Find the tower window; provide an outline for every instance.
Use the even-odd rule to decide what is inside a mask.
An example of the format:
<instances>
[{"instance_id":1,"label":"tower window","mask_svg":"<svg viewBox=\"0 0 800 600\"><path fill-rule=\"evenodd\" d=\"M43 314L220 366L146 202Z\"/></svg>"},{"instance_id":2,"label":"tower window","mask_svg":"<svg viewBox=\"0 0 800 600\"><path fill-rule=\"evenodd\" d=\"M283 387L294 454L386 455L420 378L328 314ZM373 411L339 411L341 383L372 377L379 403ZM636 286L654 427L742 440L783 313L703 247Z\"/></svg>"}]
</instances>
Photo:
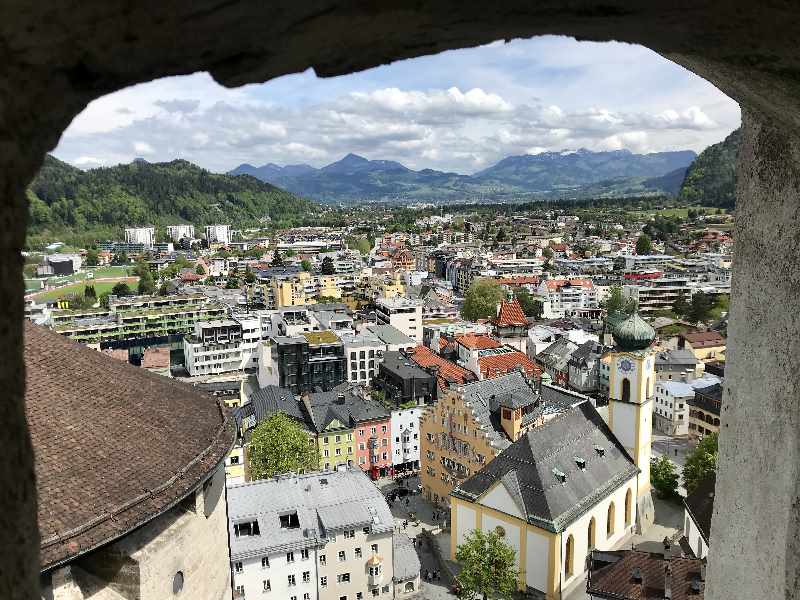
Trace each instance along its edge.
<instances>
[{"instance_id":1,"label":"tower window","mask_svg":"<svg viewBox=\"0 0 800 600\"><path fill-rule=\"evenodd\" d=\"M627 378L623 378L622 382L621 399L624 402L630 402L630 380Z\"/></svg>"}]
</instances>

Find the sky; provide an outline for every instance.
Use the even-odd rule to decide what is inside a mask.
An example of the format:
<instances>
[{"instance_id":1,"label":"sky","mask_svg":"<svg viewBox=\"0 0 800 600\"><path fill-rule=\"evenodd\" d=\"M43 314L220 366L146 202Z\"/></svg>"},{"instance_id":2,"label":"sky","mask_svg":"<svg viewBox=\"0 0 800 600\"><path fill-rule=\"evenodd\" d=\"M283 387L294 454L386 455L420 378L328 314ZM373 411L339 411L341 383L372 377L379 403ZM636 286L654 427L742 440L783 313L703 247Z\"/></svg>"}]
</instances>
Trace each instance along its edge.
<instances>
[{"instance_id":1,"label":"sky","mask_svg":"<svg viewBox=\"0 0 800 600\"><path fill-rule=\"evenodd\" d=\"M578 42L566 37L547 36L448 52L394 63L358 73L332 78L317 78L312 70L234 89L221 87L206 73L162 79L131 87L93 101L70 125L53 153L59 158L84 169L126 163L138 157L154 162L183 158L215 172L224 172L244 163L309 164L319 168L352 152L370 159L396 160L413 169L430 168L469 174L488 167L506 156L583 148L594 150L626 149L638 153L688 149L698 151L721 140L740 124L740 107L711 84L648 49L630 44Z\"/></svg>"}]
</instances>

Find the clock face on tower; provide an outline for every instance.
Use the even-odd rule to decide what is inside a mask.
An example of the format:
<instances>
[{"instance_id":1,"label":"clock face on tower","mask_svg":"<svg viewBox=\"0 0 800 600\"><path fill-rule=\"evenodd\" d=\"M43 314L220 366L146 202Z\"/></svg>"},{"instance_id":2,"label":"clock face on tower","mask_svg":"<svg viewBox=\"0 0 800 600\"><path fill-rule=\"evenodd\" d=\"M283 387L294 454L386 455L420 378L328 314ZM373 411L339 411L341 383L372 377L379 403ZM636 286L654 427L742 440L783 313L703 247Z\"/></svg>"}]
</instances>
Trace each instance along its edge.
<instances>
[{"instance_id":1,"label":"clock face on tower","mask_svg":"<svg viewBox=\"0 0 800 600\"><path fill-rule=\"evenodd\" d=\"M618 362L618 370L623 373L629 373L633 371L635 367L632 361L626 358L624 358Z\"/></svg>"}]
</instances>

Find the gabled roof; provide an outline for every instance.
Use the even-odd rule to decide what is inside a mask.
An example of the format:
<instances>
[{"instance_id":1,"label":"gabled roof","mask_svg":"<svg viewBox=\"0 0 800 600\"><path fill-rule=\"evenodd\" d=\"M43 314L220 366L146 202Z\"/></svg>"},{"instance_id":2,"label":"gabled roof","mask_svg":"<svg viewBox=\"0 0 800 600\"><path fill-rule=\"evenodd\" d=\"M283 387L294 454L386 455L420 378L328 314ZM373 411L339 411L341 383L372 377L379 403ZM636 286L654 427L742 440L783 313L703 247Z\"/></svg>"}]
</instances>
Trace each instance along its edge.
<instances>
[{"instance_id":1,"label":"gabled roof","mask_svg":"<svg viewBox=\"0 0 800 600\"><path fill-rule=\"evenodd\" d=\"M497 348L503 345L499 341L486 335L470 334L466 334L455 337L455 341L467 348L481 350L486 349Z\"/></svg>"},{"instance_id":2,"label":"gabled roof","mask_svg":"<svg viewBox=\"0 0 800 600\"><path fill-rule=\"evenodd\" d=\"M581 287L587 289L592 289L594 285L591 279L583 278L575 278L571 279L548 279L543 282L548 290L548 291L555 292L566 286L575 287Z\"/></svg>"},{"instance_id":3,"label":"gabled roof","mask_svg":"<svg viewBox=\"0 0 800 600\"><path fill-rule=\"evenodd\" d=\"M639 469L589 401L582 403L543 425L530 430L477 473L456 488L451 495L476 503L498 481L513 471L520 485L527 522L553 532L560 532L602 499L637 475ZM576 456L586 461L583 470L575 461ZM565 475L564 481L557 477L556 473ZM603 448L602 455L595 448Z\"/></svg>"},{"instance_id":4,"label":"gabled roof","mask_svg":"<svg viewBox=\"0 0 800 600\"><path fill-rule=\"evenodd\" d=\"M269 385L256 391L251 395L249 404L252 408L256 423L261 423L277 412L282 412L302 424L305 428L310 429L307 417L290 390L273 385ZM247 403L242 409L247 409ZM243 411L244 415L250 411Z\"/></svg>"},{"instance_id":5,"label":"gabled roof","mask_svg":"<svg viewBox=\"0 0 800 600\"><path fill-rule=\"evenodd\" d=\"M690 343L693 348L702 348L722 346L726 346L726 340L719 332L711 330L712 331L690 332L681 333L681 337L687 342Z\"/></svg>"},{"instance_id":6,"label":"gabled roof","mask_svg":"<svg viewBox=\"0 0 800 600\"><path fill-rule=\"evenodd\" d=\"M476 379L475 375L470 371L452 362L445 359L431 351L427 346L417 346L409 355L411 360L421 367L428 369L435 367L437 368L437 376L441 385L446 388L449 384L463 384Z\"/></svg>"},{"instance_id":7,"label":"gabled roof","mask_svg":"<svg viewBox=\"0 0 800 600\"><path fill-rule=\"evenodd\" d=\"M590 597L599 599L628 600L663 600L667 595L665 588L666 579L665 574L669 573L670 583L670 600L704 600L705 582L701 580L701 560L693 558L672 557L667 564L662 553L631 550L621 551L595 551L591 553L587 591ZM698 592L691 588L696 580ZM641 580L634 579L634 571L640 576ZM665 570L668 563L669 571Z\"/></svg>"},{"instance_id":8,"label":"gabled roof","mask_svg":"<svg viewBox=\"0 0 800 600\"><path fill-rule=\"evenodd\" d=\"M525 372L527 376L537 376L541 374L541 370L523 353L515 350L510 352L482 357L478 357L478 366L482 375L486 378L496 377L521 367Z\"/></svg>"},{"instance_id":9,"label":"gabled roof","mask_svg":"<svg viewBox=\"0 0 800 600\"><path fill-rule=\"evenodd\" d=\"M34 452L38 499L38 522L41 535L41 570L46 570L110 542L151 521L197 489L219 466L235 440L235 423L221 402L193 387L117 360L27 321L24 327L24 349L26 372L26 414Z\"/></svg>"},{"instance_id":10,"label":"gabled roof","mask_svg":"<svg viewBox=\"0 0 800 600\"><path fill-rule=\"evenodd\" d=\"M495 325L502 327L523 326L528 327L528 321L518 300L516 298L510 301L502 301L497 316L490 321Z\"/></svg>"},{"instance_id":11,"label":"gabled roof","mask_svg":"<svg viewBox=\"0 0 800 600\"><path fill-rule=\"evenodd\" d=\"M710 543L711 522L713 513L716 479L716 474L713 472L700 482L695 490L684 499L684 503L685 507L701 534L707 545Z\"/></svg>"}]
</instances>

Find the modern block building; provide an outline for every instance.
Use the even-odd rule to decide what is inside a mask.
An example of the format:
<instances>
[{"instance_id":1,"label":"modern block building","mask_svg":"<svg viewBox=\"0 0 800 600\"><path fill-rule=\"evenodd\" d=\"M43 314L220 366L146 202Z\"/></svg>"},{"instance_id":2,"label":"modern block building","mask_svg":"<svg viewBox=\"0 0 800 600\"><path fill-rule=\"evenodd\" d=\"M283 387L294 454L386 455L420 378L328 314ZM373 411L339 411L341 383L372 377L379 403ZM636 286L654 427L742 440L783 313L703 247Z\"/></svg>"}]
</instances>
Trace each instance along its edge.
<instances>
[{"instance_id":1,"label":"modern block building","mask_svg":"<svg viewBox=\"0 0 800 600\"><path fill-rule=\"evenodd\" d=\"M315 389L330 390L347 380L347 362L342 341L332 331L304 331L295 336L274 336L260 345L258 361L258 378L260 386L275 385L288 389L296 394Z\"/></svg>"},{"instance_id":2,"label":"modern block building","mask_svg":"<svg viewBox=\"0 0 800 600\"><path fill-rule=\"evenodd\" d=\"M223 319L195 323L194 333L185 337L183 343L186 368L190 376L212 375L239 370L242 365L242 327L237 321L230 319Z\"/></svg>"},{"instance_id":3,"label":"modern block building","mask_svg":"<svg viewBox=\"0 0 800 600\"><path fill-rule=\"evenodd\" d=\"M418 344L422 342L423 336L422 313L422 301L399 297L392 298L378 298L375 311L378 325L392 325L404 334L415 340Z\"/></svg>"},{"instance_id":4,"label":"modern block building","mask_svg":"<svg viewBox=\"0 0 800 600\"><path fill-rule=\"evenodd\" d=\"M187 224L181 224L177 225L166 226L167 236L175 242L178 242L183 239L193 239L195 234L195 229L193 225Z\"/></svg>"},{"instance_id":5,"label":"modern block building","mask_svg":"<svg viewBox=\"0 0 800 600\"><path fill-rule=\"evenodd\" d=\"M205 231L206 239L209 244L217 244L226 245L231 241L230 230L230 225L218 225L210 225L205 227Z\"/></svg>"},{"instance_id":6,"label":"modern block building","mask_svg":"<svg viewBox=\"0 0 800 600\"><path fill-rule=\"evenodd\" d=\"M354 600L403 598L416 592L419 586L419 562L414 552L409 552L403 533L394 533L394 519L382 494L359 469L344 466L334 470L302 475L290 475L229 487L228 492L228 512L234 599L274 597L283 599L326 600Z\"/></svg>"},{"instance_id":7,"label":"modern block building","mask_svg":"<svg viewBox=\"0 0 800 600\"><path fill-rule=\"evenodd\" d=\"M155 243L155 228L151 226L147 227L135 227L125 228L125 242L129 244L141 244L148 248L152 248Z\"/></svg>"}]
</instances>

